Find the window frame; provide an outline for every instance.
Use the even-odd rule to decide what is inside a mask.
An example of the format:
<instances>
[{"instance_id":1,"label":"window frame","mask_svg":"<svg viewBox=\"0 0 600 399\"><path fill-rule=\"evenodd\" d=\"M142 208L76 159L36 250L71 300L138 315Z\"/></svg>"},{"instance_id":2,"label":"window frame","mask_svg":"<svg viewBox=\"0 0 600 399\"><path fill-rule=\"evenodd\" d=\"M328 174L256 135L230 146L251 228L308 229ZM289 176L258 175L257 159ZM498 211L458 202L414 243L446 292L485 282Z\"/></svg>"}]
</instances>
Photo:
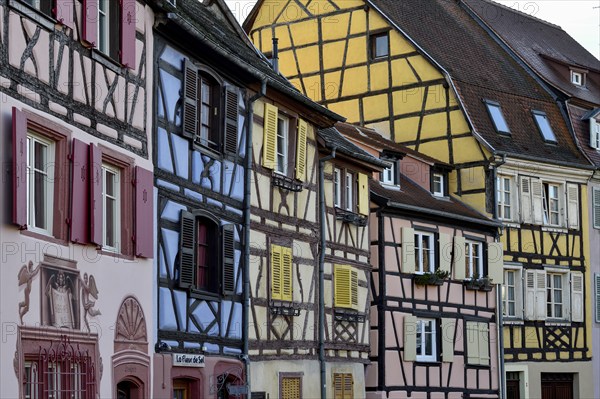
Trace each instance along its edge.
<instances>
[{"instance_id":1,"label":"window frame","mask_svg":"<svg viewBox=\"0 0 600 399\"><path fill-rule=\"evenodd\" d=\"M109 252L120 253L121 249L122 227L120 223L121 219L121 211L125 201L123 197L122 189L124 185L121 181L124 177L123 170L114 164L104 161L103 161L101 166L102 172L102 249ZM110 199L114 200L115 206L115 211L113 215L113 225L119 228L114 228L114 234L113 241L116 245L112 245L107 244L108 239L107 235L109 230L107 228L108 222L107 201ZM116 178L114 185L115 194L111 196L107 193L107 181L106 177L107 173L113 174Z\"/></svg>"},{"instance_id":2,"label":"window frame","mask_svg":"<svg viewBox=\"0 0 600 399\"><path fill-rule=\"evenodd\" d=\"M448 196L447 179L447 173L437 170L432 170L430 183L431 187L431 194L435 197L442 198ZM439 177L440 190L436 190L435 186L436 184L436 177Z\"/></svg>"},{"instance_id":3,"label":"window frame","mask_svg":"<svg viewBox=\"0 0 600 399\"><path fill-rule=\"evenodd\" d=\"M390 186L399 187L400 185L399 163L400 161L399 159L389 158L383 158L384 161L390 162L391 166L382 170L381 175L381 183Z\"/></svg>"},{"instance_id":4,"label":"window frame","mask_svg":"<svg viewBox=\"0 0 600 399\"><path fill-rule=\"evenodd\" d=\"M502 296L503 316L508 319L523 319L523 309L522 272L522 268L514 266L513 267L509 267L505 267L503 273L504 275L502 287ZM514 298L512 301L514 304L514 314L508 314L508 302L509 304L507 281L507 273L514 273L514 283L513 287L514 291Z\"/></svg>"},{"instance_id":5,"label":"window frame","mask_svg":"<svg viewBox=\"0 0 600 399\"><path fill-rule=\"evenodd\" d=\"M566 310L569 305L569 298L571 294L569 288L569 272L561 272L550 269L546 271L546 316L547 319L561 320L566 320L570 319L569 312ZM556 301L554 297L556 292L560 292L560 302ZM561 285L559 288L555 287L556 276ZM560 306L560 316L557 317L556 306Z\"/></svg>"},{"instance_id":6,"label":"window frame","mask_svg":"<svg viewBox=\"0 0 600 399\"><path fill-rule=\"evenodd\" d=\"M382 31L369 34L369 55L371 61L376 61L385 59L390 56L390 44L389 31L385 30L387 31ZM378 40L386 37L385 48L385 53L378 53L378 49L381 49L378 45Z\"/></svg>"},{"instance_id":7,"label":"window frame","mask_svg":"<svg viewBox=\"0 0 600 399\"><path fill-rule=\"evenodd\" d=\"M27 134L27 170L26 174L27 198L27 226L30 231L50 236L52 235L54 216L53 208L54 206L54 176L50 176L50 171L48 170L53 164L56 165L54 157L56 153L55 142L47 137L38 134L28 129ZM34 165L36 163L34 147L37 142L45 147L45 155L46 161L44 165L46 169L40 171L45 174L43 188L45 193L43 203L44 222L46 228L35 226L31 218L36 218L38 208L35 203L38 197L35 180L30 177L37 174L38 170Z\"/></svg>"},{"instance_id":8,"label":"window frame","mask_svg":"<svg viewBox=\"0 0 600 399\"><path fill-rule=\"evenodd\" d=\"M571 83L577 86L584 87L585 85L585 79L586 75L584 72L576 71L572 69L570 71L570 79ZM580 77L577 80L576 77Z\"/></svg>"},{"instance_id":9,"label":"window frame","mask_svg":"<svg viewBox=\"0 0 600 399\"><path fill-rule=\"evenodd\" d=\"M486 275L485 271L484 246L485 242L481 241L467 239L465 242L465 257L466 277L469 279L474 279L477 275L479 279ZM474 269L473 260L474 259L473 252L473 247L476 246L478 247L476 259L478 260L477 268L476 272Z\"/></svg>"},{"instance_id":10,"label":"window frame","mask_svg":"<svg viewBox=\"0 0 600 399\"><path fill-rule=\"evenodd\" d=\"M484 100L488 114L497 133L507 135L511 135L510 129L506 120L503 114L501 105L498 102L489 100ZM497 111L497 113L493 112L492 107ZM501 120L496 120L498 116ZM501 126L502 123L505 126Z\"/></svg>"},{"instance_id":11,"label":"window frame","mask_svg":"<svg viewBox=\"0 0 600 399\"><path fill-rule=\"evenodd\" d=\"M500 220L511 221L517 219L514 217L517 206L514 200L514 188L515 188L513 176L503 175L497 175L496 188L497 207L496 209L497 215ZM509 217L506 217L506 207L509 206ZM506 182L508 182L508 192L506 189ZM508 198L509 202L507 205L505 199ZM509 197L506 197L507 193Z\"/></svg>"},{"instance_id":12,"label":"window frame","mask_svg":"<svg viewBox=\"0 0 600 399\"><path fill-rule=\"evenodd\" d=\"M561 209L564 209L564 189L563 184L556 183L548 181L542 181L542 207L543 225L554 226L563 226L564 224L563 215L561 215ZM555 189L556 197L550 197L551 189ZM552 216L556 216L556 223L552 223ZM551 209L551 204L556 204L556 210Z\"/></svg>"},{"instance_id":13,"label":"window frame","mask_svg":"<svg viewBox=\"0 0 600 399\"><path fill-rule=\"evenodd\" d=\"M278 112L277 119L277 127L278 125L276 143L276 163L274 172L287 176L290 168L290 160L289 156L290 152L290 147L292 140L290 129L290 118L281 112ZM283 133L282 130L286 130Z\"/></svg>"},{"instance_id":14,"label":"window frame","mask_svg":"<svg viewBox=\"0 0 600 399\"><path fill-rule=\"evenodd\" d=\"M432 273L438 268L436 256L437 254L437 233L422 231L415 230L414 233L415 263L415 274L423 274L427 272ZM427 249L429 253L429 270L424 270L423 264L422 249L420 245L422 237L428 237L430 248Z\"/></svg>"},{"instance_id":15,"label":"window frame","mask_svg":"<svg viewBox=\"0 0 600 399\"><path fill-rule=\"evenodd\" d=\"M546 143L557 144L556 136L553 130L548 117L546 113L542 111L538 110L532 110L531 112L535 123L542 138ZM541 125L541 117L545 121L545 125ZM546 126L549 130L547 132L545 129ZM549 132L550 136L547 135Z\"/></svg>"},{"instance_id":16,"label":"window frame","mask_svg":"<svg viewBox=\"0 0 600 399\"><path fill-rule=\"evenodd\" d=\"M333 183L334 187L334 206L340 208L342 207L342 171L340 168L334 167Z\"/></svg>"},{"instance_id":17,"label":"window frame","mask_svg":"<svg viewBox=\"0 0 600 399\"><path fill-rule=\"evenodd\" d=\"M590 146L596 150L600 150L600 123L595 117L591 117L590 119L589 117L590 129Z\"/></svg>"},{"instance_id":18,"label":"window frame","mask_svg":"<svg viewBox=\"0 0 600 399\"><path fill-rule=\"evenodd\" d=\"M334 166L333 182L334 198L334 206L344 211L354 213L358 213L358 172L354 170L339 166ZM336 176L336 171L339 171L340 183L337 186L335 180ZM336 192L338 189L340 196L338 197L339 203L335 204ZM351 196L351 202L348 201L349 193Z\"/></svg>"},{"instance_id":19,"label":"window frame","mask_svg":"<svg viewBox=\"0 0 600 399\"><path fill-rule=\"evenodd\" d=\"M438 362L438 349L437 351L438 342L437 319L433 318L424 318L418 317L415 327L416 357L417 362ZM423 334L431 334L431 354L424 353L419 353L419 349L426 352L426 336ZM431 324L431 331L428 333L424 330L426 322Z\"/></svg>"}]
</instances>

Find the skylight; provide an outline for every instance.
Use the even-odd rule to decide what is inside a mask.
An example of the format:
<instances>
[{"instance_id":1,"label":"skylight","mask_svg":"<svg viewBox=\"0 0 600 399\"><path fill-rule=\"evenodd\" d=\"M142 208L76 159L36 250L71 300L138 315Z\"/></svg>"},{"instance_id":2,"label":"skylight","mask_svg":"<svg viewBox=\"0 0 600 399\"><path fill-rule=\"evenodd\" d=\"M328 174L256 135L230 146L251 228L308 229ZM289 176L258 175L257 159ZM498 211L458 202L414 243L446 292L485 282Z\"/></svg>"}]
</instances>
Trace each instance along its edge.
<instances>
[{"instance_id":1,"label":"skylight","mask_svg":"<svg viewBox=\"0 0 600 399\"><path fill-rule=\"evenodd\" d=\"M506 133L511 134L507 123L503 115L502 110L499 104L495 102L489 101L485 101L488 111L493 122L496 130L500 133Z\"/></svg>"},{"instance_id":2,"label":"skylight","mask_svg":"<svg viewBox=\"0 0 600 399\"><path fill-rule=\"evenodd\" d=\"M557 141L554 133L551 127L548 119L545 113L541 111L533 110L533 115L536 122L539 130L543 137L545 141L551 142L555 142Z\"/></svg>"}]
</instances>

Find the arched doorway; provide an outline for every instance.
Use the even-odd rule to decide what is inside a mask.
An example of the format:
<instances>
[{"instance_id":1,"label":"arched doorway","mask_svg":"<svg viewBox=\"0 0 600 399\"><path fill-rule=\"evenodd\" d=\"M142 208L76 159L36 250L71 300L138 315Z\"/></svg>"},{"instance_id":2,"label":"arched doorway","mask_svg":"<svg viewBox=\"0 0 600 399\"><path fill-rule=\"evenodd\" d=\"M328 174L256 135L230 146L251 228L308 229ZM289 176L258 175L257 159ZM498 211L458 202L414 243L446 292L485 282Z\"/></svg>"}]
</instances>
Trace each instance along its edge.
<instances>
[{"instance_id":1,"label":"arched doorway","mask_svg":"<svg viewBox=\"0 0 600 399\"><path fill-rule=\"evenodd\" d=\"M143 398L143 393L139 382L135 382L131 380L123 380L117 384L117 399L134 399Z\"/></svg>"}]
</instances>

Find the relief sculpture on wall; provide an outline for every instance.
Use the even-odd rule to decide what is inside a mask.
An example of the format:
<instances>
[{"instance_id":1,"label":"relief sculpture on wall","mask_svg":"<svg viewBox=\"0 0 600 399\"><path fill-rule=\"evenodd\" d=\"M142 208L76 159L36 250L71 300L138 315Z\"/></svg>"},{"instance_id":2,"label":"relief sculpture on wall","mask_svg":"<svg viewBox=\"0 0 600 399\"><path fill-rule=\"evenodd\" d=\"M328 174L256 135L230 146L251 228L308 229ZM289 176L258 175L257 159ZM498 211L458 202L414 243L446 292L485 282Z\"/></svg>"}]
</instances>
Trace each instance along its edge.
<instances>
[{"instance_id":1,"label":"relief sculpture on wall","mask_svg":"<svg viewBox=\"0 0 600 399\"><path fill-rule=\"evenodd\" d=\"M81 298L84 311L83 313L83 317L88 333L90 329L87 316L94 317L102 314L101 313L100 310L94 308L95 302L98 298L98 290L96 285L95 278L91 275L84 273L83 279L80 278L81 287ZM91 297L96 300L91 300L90 297Z\"/></svg>"},{"instance_id":2,"label":"relief sculpture on wall","mask_svg":"<svg viewBox=\"0 0 600 399\"><path fill-rule=\"evenodd\" d=\"M79 286L81 279L77 270L68 270L61 268L55 268L43 263L42 264L42 285L43 289L42 302L42 325L64 328L80 329L79 303Z\"/></svg>"},{"instance_id":3,"label":"relief sculpture on wall","mask_svg":"<svg viewBox=\"0 0 600 399\"><path fill-rule=\"evenodd\" d=\"M31 289L32 281L34 277L38 274L39 270L39 264L35 269L33 266L33 262L29 261L28 265L23 265L18 274L18 278L19 286L25 285L24 294L24 300L18 304L20 321L21 325L23 324L23 317L29 310L29 305Z\"/></svg>"}]
</instances>

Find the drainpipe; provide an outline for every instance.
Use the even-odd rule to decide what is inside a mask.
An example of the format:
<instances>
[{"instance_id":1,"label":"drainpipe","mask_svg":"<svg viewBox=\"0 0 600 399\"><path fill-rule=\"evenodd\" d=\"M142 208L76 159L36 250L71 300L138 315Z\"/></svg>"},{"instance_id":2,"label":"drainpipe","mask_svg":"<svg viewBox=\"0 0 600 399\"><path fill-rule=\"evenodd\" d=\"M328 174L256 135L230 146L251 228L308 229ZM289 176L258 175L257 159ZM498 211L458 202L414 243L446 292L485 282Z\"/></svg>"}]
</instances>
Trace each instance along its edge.
<instances>
[{"instance_id":1,"label":"drainpipe","mask_svg":"<svg viewBox=\"0 0 600 399\"><path fill-rule=\"evenodd\" d=\"M246 162L244 188L244 199L243 222L244 239L243 248L243 294L244 310L242 315L243 319L242 327L243 345L243 352L241 357L245 364L246 382L248 392L247 397L251 397L250 371L249 348L249 338L248 340L249 324L250 298L249 294L250 286L249 268L250 260L250 219L251 197L251 181L252 159L252 144L253 116L254 102L265 95L266 95L267 83L266 79L262 79L260 91L250 98L248 102L246 120L247 125L246 146Z\"/></svg>"},{"instance_id":2,"label":"drainpipe","mask_svg":"<svg viewBox=\"0 0 600 399\"><path fill-rule=\"evenodd\" d=\"M320 376L321 390L321 399L326 399L326 368L324 344L325 334L324 283L324 262L326 246L326 213L324 189L324 166L325 162L335 158L337 147L334 147L330 155L323 158L319 159L319 196L320 218L320 230L321 240L320 244L319 265L319 329L318 333L319 347Z\"/></svg>"}]
</instances>

